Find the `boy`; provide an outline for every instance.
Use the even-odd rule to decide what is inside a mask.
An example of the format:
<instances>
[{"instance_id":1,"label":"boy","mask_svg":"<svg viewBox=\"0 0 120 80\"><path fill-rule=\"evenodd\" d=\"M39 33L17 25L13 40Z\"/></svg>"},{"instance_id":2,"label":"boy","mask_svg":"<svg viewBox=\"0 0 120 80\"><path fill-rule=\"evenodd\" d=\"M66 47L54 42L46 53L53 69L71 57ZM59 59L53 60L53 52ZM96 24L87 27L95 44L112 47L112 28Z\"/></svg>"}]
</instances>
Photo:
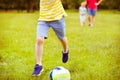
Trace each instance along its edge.
<instances>
[{"instance_id":1,"label":"boy","mask_svg":"<svg viewBox=\"0 0 120 80\"><path fill-rule=\"evenodd\" d=\"M86 16L87 10L85 6L86 6L86 2L82 2L80 8L79 7L80 18L80 22L81 26L85 26L84 25L86 19Z\"/></svg>"},{"instance_id":2,"label":"boy","mask_svg":"<svg viewBox=\"0 0 120 80\"><path fill-rule=\"evenodd\" d=\"M62 5L61 0L40 0L40 13L38 22L37 31L36 49L36 66L35 64L34 70L32 74L32 76L39 76L42 71L43 71L42 60L43 47L44 39L46 39L48 36L48 34L47 34L50 27L52 27L52 28L56 34L59 39L61 43L63 48L62 53L62 59L63 63L66 63L68 60L68 45L67 40L65 36L65 29L64 16L66 16L66 14Z\"/></svg>"},{"instance_id":3,"label":"boy","mask_svg":"<svg viewBox=\"0 0 120 80\"><path fill-rule=\"evenodd\" d=\"M97 7L101 2L103 0L86 0L86 2L88 6L88 18L89 26L93 26L95 19L97 8Z\"/></svg>"}]
</instances>

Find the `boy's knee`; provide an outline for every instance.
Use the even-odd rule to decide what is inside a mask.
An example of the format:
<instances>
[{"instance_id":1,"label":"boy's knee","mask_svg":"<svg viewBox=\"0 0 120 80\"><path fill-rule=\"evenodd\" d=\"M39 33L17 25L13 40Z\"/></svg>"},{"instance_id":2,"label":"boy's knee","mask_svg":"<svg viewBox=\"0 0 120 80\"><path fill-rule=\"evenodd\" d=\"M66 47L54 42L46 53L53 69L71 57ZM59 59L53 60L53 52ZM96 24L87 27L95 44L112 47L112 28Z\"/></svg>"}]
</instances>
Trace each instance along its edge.
<instances>
[{"instance_id":1,"label":"boy's knee","mask_svg":"<svg viewBox=\"0 0 120 80\"><path fill-rule=\"evenodd\" d=\"M61 42L67 42L67 38L65 37L59 40L63 41Z\"/></svg>"},{"instance_id":2,"label":"boy's knee","mask_svg":"<svg viewBox=\"0 0 120 80\"><path fill-rule=\"evenodd\" d=\"M42 37L38 37L37 40L37 44L39 45L44 43L44 38Z\"/></svg>"}]
</instances>

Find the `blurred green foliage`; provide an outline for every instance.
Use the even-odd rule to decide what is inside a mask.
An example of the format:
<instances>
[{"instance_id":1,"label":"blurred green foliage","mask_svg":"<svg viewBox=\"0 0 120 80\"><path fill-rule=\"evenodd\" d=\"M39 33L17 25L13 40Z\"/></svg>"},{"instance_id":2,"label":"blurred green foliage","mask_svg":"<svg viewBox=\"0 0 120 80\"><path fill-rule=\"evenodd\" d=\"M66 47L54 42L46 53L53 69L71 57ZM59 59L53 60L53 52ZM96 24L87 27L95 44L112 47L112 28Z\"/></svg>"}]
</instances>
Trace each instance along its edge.
<instances>
[{"instance_id":1,"label":"blurred green foliage","mask_svg":"<svg viewBox=\"0 0 120 80\"><path fill-rule=\"evenodd\" d=\"M33 12L34 10L38 10L39 8L39 1L41 0L0 0L0 10L3 9L3 10L16 9L19 11L22 10L27 10L27 12ZM120 0L108 0L110 1L106 0L103 0L99 7L101 9L115 9L120 10L120 6L119 3L120 5ZM65 9L78 9L80 5L81 1L82 2L86 0L61 0Z\"/></svg>"}]
</instances>

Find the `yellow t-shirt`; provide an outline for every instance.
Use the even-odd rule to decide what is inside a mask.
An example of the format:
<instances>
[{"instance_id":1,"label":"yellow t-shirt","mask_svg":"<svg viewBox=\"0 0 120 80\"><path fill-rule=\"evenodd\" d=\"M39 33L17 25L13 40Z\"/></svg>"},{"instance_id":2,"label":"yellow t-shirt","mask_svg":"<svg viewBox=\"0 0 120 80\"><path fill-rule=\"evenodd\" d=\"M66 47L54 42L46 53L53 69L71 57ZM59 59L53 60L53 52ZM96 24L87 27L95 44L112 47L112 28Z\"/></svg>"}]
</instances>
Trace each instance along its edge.
<instances>
[{"instance_id":1,"label":"yellow t-shirt","mask_svg":"<svg viewBox=\"0 0 120 80\"><path fill-rule=\"evenodd\" d=\"M63 17L61 16L66 16L66 14L62 5L61 0L40 0L40 9L39 20L46 21L50 21L59 20Z\"/></svg>"}]
</instances>

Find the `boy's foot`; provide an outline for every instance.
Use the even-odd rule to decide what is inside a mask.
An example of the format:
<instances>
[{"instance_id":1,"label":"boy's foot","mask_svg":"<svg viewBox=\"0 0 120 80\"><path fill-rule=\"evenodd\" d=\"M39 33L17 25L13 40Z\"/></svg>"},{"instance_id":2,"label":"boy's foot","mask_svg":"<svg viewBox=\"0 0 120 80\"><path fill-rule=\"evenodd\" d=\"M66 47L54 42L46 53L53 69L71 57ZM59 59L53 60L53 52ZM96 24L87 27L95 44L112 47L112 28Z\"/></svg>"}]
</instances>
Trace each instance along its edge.
<instances>
[{"instance_id":1,"label":"boy's foot","mask_svg":"<svg viewBox=\"0 0 120 80\"><path fill-rule=\"evenodd\" d=\"M69 55L68 57L69 52L70 51L66 52L62 52L62 62L65 63L68 61Z\"/></svg>"},{"instance_id":2,"label":"boy's foot","mask_svg":"<svg viewBox=\"0 0 120 80\"><path fill-rule=\"evenodd\" d=\"M43 70L42 66L38 64L36 64L34 68L34 70L32 74L32 76L39 76L40 74Z\"/></svg>"},{"instance_id":3,"label":"boy's foot","mask_svg":"<svg viewBox=\"0 0 120 80\"><path fill-rule=\"evenodd\" d=\"M91 26L90 22L88 25L89 26Z\"/></svg>"},{"instance_id":4,"label":"boy's foot","mask_svg":"<svg viewBox=\"0 0 120 80\"><path fill-rule=\"evenodd\" d=\"M91 27L94 25L89 23L88 26Z\"/></svg>"}]
</instances>

